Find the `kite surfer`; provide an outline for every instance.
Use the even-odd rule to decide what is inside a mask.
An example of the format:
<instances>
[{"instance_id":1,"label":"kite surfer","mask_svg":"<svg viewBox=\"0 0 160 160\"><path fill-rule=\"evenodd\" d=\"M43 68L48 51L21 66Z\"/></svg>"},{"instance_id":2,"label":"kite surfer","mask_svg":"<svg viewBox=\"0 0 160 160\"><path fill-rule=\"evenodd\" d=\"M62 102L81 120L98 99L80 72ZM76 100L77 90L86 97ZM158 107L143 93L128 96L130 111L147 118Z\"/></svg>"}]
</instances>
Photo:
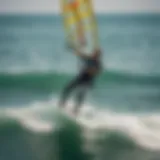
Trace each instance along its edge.
<instances>
[{"instance_id":1,"label":"kite surfer","mask_svg":"<svg viewBox=\"0 0 160 160\"><path fill-rule=\"evenodd\" d=\"M101 54L101 50L99 49L95 49L92 54L92 55L88 56L90 55L85 54L78 50L79 49L74 48L75 52L74 52L82 61L84 65L77 76L65 87L62 93L59 106L61 107L65 107L67 101L69 96L72 91L78 88L78 92L76 96L76 104L74 109L74 113L77 114L79 108L82 104L86 95L87 90L93 86L94 84L95 79L100 72L102 68L101 65L101 59L100 61Z\"/></svg>"},{"instance_id":2,"label":"kite surfer","mask_svg":"<svg viewBox=\"0 0 160 160\"><path fill-rule=\"evenodd\" d=\"M64 9L64 14L66 15L67 13L71 16L70 12L74 13L73 14L74 24L76 27L76 36L78 40L78 48L77 45L73 44L74 39L72 39L72 44L69 44L69 48L72 49L76 56L80 57L79 58L83 63L84 64L77 76L66 86L62 92L59 103L59 107L63 108L64 107L66 106L66 102L69 98L70 94L75 90L77 91L76 94L76 103L74 109L74 113L77 114L80 107L84 101L84 100L86 96L87 90L93 87L95 80L97 76L101 72L102 68L101 61L101 50L97 47L94 46L94 50L93 48L91 55L85 54L82 50L83 46L85 46L87 42L85 36L85 30L82 13L79 11L83 11L81 9L82 5L87 7L86 15L88 15L89 22L91 23L90 27L94 34L92 35L93 41L97 40L96 32L97 33L94 22L94 16L92 12L91 11L91 6L90 1L85 1L82 3L77 3L80 1L70 1L73 3L69 3L67 9L69 10L65 11ZM66 26L70 26L71 29L71 21L66 17L65 22ZM64 8L67 7L65 5L64 3ZM66 11L70 11L69 13Z\"/></svg>"}]
</instances>

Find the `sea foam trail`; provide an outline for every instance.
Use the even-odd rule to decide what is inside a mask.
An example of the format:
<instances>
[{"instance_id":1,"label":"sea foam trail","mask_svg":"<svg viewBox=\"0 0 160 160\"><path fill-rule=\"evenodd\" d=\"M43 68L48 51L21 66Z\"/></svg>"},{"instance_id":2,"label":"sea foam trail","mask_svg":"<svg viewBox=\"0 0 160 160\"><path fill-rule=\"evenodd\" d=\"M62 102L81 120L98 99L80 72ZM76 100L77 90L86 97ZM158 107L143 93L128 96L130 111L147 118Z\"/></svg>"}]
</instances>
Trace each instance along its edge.
<instances>
[{"instance_id":1,"label":"sea foam trail","mask_svg":"<svg viewBox=\"0 0 160 160\"><path fill-rule=\"evenodd\" d=\"M158 114L151 115L147 114L135 115L129 113L123 114L118 113L111 111L94 109L91 105L86 104L81 110L77 118L70 118L77 123L81 125L83 129L83 134L84 138L88 141L95 142L99 139L103 140L103 138L106 138L106 133L113 132L121 134L127 137L137 145L147 149L154 150L160 150L160 115ZM32 105L21 108L10 108L1 110L1 118L17 120L24 128L28 129L33 132L48 133L53 132L60 127L60 123L58 121L58 117L61 116L59 112L56 107L57 102L55 100L51 100L47 102L36 102ZM71 106L72 102L68 105ZM69 127L71 126L66 126Z\"/></svg>"}]
</instances>

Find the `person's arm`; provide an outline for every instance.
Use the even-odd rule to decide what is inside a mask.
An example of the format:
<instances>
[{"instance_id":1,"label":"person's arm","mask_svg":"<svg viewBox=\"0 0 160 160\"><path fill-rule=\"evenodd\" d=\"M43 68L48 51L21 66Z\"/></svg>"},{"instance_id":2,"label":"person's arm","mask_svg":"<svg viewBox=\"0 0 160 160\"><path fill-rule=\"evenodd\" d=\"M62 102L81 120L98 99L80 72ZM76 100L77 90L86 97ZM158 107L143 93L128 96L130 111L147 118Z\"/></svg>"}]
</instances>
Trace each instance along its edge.
<instances>
[{"instance_id":1,"label":"person's arm","mask_svg":"<svg viewBox=\"0 0 160 160\"><path fill-rule=\"evenodd\" d=\"M82 58L83 59L89 59L91 57L85 53L83 53L80 49L76 48L74 50L74 54Z\"/></svg>"},{"instance_id":2,"label":"person's arm","mask_svg":"<svg viewBox=\"0 0 160 160\"><path fill-rule=\"evenodd\" d=\"M90 57L91 56L87 55L87 53L82 52L80 48L76 47L76 45L72 44L71 46L70 44L70 48L74 51L72 52L77 56L81 57L83 59L89 59Z\"/></svg>"}]
</instances>

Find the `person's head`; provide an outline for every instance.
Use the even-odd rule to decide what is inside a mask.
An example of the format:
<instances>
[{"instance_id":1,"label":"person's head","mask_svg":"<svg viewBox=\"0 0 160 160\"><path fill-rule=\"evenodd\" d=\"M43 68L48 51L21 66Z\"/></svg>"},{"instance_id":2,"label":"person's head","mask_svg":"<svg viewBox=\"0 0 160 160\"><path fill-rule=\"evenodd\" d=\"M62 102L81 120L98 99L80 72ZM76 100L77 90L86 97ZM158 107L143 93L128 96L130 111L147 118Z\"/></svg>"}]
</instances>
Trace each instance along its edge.
<instances>
[{"instance_id":1,"label":"person's head","mask_svg":"<svg viewBox=\"0 0 160 160\"><path fill-rule=\"evenodd\" d=\"M101 55L101 50L99 49L95 49L93 53L93 58L95 59L99 59Z\"/></svg>"}]
</instances>

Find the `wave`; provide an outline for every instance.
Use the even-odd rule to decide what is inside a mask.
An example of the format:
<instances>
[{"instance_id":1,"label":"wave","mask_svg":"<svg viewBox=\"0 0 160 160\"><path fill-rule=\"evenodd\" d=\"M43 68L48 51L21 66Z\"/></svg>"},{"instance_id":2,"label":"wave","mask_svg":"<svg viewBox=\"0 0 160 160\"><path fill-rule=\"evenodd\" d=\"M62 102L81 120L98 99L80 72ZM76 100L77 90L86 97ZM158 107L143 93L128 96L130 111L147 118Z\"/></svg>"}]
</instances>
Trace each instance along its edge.
<instances>
[{"instance_id":1,"label":"wave","mask_svg":"<svg viewBox=\"0 0 160 160\"><path fill-rule=\"evenodd\" d=\"M58 89L65 83L74 77L74 75L72 74L53 72L48 73L37 72L33 73L26 73L16 74L4 73L0 73L0 88L20 88L35 89L54 90ZM158 86L160 85L160 76L158 75L139 75L127 73L111 71L105 71L104 73L100 75L98 79L100 83L105 83L105 84L109 83L128 84L147 85Z\"/></svg>"},{"instance_id":2,"label":"wave","mask_svg":"<svg viewBox=\"0 0 160 160\"><path fill-rule=\"evenodd\" d=\"M160 75L143 74L137 74L133 73L133 74L128 72L124 73L126 72L107 71L109 72L104 72L106 73L102 75L102 80L106 80L107 83L107 81L110 82L119 83L123 83L128 84L126 83L132 84L136 84L153 85L160 85Z\"/></svg>"},{"instance_id":3,"label":"wave","mask_svg":"<svg viewBox=\"0 0 160 160\"><path fill-rule=\"evenodd\" d=\"M63 82L64 82L64 78L66 80L70 77L64 74L52 73L33 73L15 74L7 74L3 73L5 74L0 74L0 88L19 88L26 89L24 88L37 89L48 89L48 90L52 88L52 89L56 89L59 85L60 87Z\"/></svg>"},{"instance_id":4,"label":"wave","mask_svg":"<svg viewBox=\"0 0 160 160\"><path fill-rule=\"evenodd\" d=\"M159 134L160 132L160 115L138 115L120 114L107 111L94 110L91 106L85 105L77 119L74 120L63 114L53 107L54 101L37 103L30 106L25 107L22 109L17 109L19 108L0 110L0 117L0 157L6 160L10 159L17 160L23 159L28 160L28 159L41 160L45 159L48 160L72 160L76 159L81 160L87 160L94 159L103 160L107 159L112 160L117 160L122 159L126 160L130 159L145 160L150 160L159 158L160 142Z\"/></svg>"}]
</instances>

